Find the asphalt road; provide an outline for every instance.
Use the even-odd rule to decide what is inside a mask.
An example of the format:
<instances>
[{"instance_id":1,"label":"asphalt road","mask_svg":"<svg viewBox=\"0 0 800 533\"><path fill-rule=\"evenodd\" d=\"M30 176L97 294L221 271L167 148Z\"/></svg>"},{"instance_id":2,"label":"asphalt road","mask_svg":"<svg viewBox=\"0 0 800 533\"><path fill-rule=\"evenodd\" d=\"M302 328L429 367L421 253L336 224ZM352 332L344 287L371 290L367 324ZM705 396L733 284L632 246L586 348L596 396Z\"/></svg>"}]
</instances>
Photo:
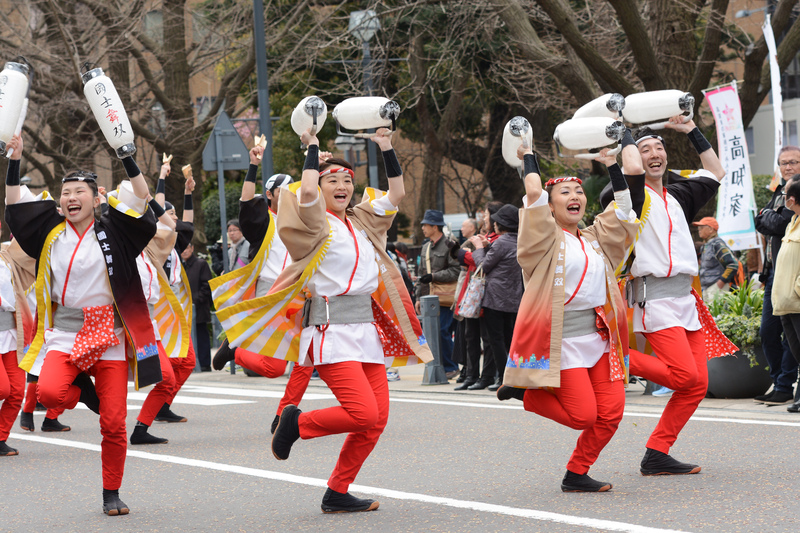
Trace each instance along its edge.
<instances>
[{"instance_id":1,"label":"asphalt road","mask_svg":"<svg viewBox=\"0 0 800 533\"><path fill-rule=\"evenodd\" d=\"M186 424L154 424L151 433L171 439L168 445L129 447L121 496L131 509L131 515L110 518L102 514L98 417L84 408L65 413L60 420L73 428L69 433L43 433L38 429L44 414L36 413L37 433L25 433L16 424L8 443L20 450L20 456L0 458L3 488L0 506L0 531L123 531L315 531L469 532L512 531L584 532L597 531L789 532L799 529L797 494L800 487L800 414L788 414L783 406L769 408L744 400L705 400L671 452L676 458L701 464L703 472L692 476L642 477L638 470L645 443L667 399L644 396L638 384L628 390L625 416L616 435L590 473L594 478L614 483L612 492L600 494L562 494L559 484L578 433L522 410L520 402L499 403L490 392L453 392L454 385L421 386L419 369L401 369L402 381L390 383L392 404L389 425L350 491L380 500L378 512L324 516L319 505L344 436L335 436L296 443L287 462L278 462L271 455L269 430L286 378L271 380L218 373L193 374L172 409L190 419ZM313 409L335 403L323 383L314 381L300 408ZM129 435L144 394L132 393L129 399L128 431Z\"/></svg>"}]
</instances>

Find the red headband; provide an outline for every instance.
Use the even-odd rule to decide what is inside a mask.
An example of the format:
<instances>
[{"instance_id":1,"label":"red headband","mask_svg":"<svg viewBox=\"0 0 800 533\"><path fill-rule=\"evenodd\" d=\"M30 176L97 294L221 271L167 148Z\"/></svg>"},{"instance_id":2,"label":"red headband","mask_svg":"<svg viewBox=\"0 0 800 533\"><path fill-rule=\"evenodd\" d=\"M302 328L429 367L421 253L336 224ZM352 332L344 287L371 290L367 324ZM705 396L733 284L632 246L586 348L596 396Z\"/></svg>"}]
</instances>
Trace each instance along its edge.
<instances>
[{"instance_id":1,"label":"red headband","mask_svg":"<svg viewBox=\"0 0 800 533\"><path fill-rule=\"evenodd\" d=\"M582 180L576 177L559 177L561 178L556 178L548 180L545 184L545 188L563 182L574 181L582 185Z\"/></svg>"},{"instance_id":2,"label":"red headband","mask_svg":"<svg viewBox=\"0 0 800 533\"><path fill-rule=\"evenodd\" d=\"M333 167L321 172L319 178L321 178L327 175L337 173L346 173L350 174L351 178L354 178L354 172L350 169L343 167Z\"/></svg>"}]
</instances>

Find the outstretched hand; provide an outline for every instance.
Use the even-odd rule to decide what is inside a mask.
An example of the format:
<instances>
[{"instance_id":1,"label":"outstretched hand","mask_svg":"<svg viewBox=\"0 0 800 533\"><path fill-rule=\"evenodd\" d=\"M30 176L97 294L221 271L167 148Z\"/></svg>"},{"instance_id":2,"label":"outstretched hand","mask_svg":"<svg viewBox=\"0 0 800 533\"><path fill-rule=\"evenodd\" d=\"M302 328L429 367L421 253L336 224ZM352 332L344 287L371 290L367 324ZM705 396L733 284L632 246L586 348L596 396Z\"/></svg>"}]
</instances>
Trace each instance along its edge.
<instances>
[{"instance_id":1,"label":"outstretched hand","mask_svg":"<svg viewBox=\"0 0 800 533\"><path fill-rule=\"evenodd\" d=\"M259 145L255 145L249 152L250 164L256 165L260 165L261 157L263 156L264 148Z\"/></svg>"},{"instance_id":2,"label":"outstretched hand","mask_svg":"<svg viewBox=\"0 0 800 533\"><path fill-rule=\"evenodd\" d=\"M23 147L23 143L21 135L15 134L7 144L6 147L6 153L13 151L10 158L12 160L20 160L22 155Z\"/></svg>"},{"instance_id":3,"label":"outstretched hand","mask_svg":"<svg viewBox=\"0 0 800 533\"><path fill-rule=\"evenodd\" d=\"M603 148L597 155L594 159L606 165L607 167L617 163L617 159L616 155L609 155L610 148Z\"/></svg>"},{"instance_id":4,"label":"outstretched hand","mask_svg":"<svg viewBox=\"0 0 800 533\"><path fill-rule=\"evenodd\" d=\"M685 117L683 115L679 115L670 118L668 122L665 124L665 128L687 134L695 129L696 125L692 119L684 123L683 121Z\"/></svg>"},{"instance_id":5,"label":"outstretched hand","mask_svg":"<svg viewBox=\"0 0 800 533\"><path fill-rule=\"evenodd\" d=\"M517 156L520 160L524 160L524 155L529 154L533 154L533 151L531 146L527 146L527 143L522 143L517 149Z\"/></svg>"},{"instance_id":6,"label":"outstretched hand","mask_svg":"<svg viewBox=\"0 0 800 533\"><path fill-rule=\"evenodd\" d=\"M301 134L300 139L302 144L307 146L311 145L315 145L319 146L319 141L315 132L313 135L310 128Z\"/></svg>"},{"instance_id":7,"label":"outstretched hand","mask_svg":"<svg viewBox=\"0 0 800 533\"><path fill-rule=\"evenodd\" d=\"M380 147L381 151L387 151L392 149L391 139L392 131L387 128L379 128L369 139L376 143Z\"/></svg>"}]
</instances>

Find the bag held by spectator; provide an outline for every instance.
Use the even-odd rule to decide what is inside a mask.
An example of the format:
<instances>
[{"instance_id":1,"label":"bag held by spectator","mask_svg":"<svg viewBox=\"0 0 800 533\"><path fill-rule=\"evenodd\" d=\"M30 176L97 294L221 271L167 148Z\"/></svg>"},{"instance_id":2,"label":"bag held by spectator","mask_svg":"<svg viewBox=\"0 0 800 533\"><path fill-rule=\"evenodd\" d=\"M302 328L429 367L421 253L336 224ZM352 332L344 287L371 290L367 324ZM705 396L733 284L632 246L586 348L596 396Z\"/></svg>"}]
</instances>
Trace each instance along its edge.
<instances>
[{"instance_id":1,"label":"bag held by spectator","mask_svg":"<svg viewBox=\"0 0 800 533\"><path fill-rule=\"evenodd\" d=\"M469 279L468 285L458 306L458 314L466 318L479 318L481 310L481 304L485 289L485 275L480 265Z\"/></svg>"},{"instance_id":2,"label":"bag held by spectator","mask_svg":"<svg viewBox=\"0 0 800 533\"><path fill-rule=\"evenodd\" d=\"M457 281L445 283L437 282L432 281L429 285L429 295L439 297L440 306L451 307L455 304L455 296ZM429 245L426 251L427 272L433 274L431 268L430 251L431 245Z\"/></svg>"}]
</instances>

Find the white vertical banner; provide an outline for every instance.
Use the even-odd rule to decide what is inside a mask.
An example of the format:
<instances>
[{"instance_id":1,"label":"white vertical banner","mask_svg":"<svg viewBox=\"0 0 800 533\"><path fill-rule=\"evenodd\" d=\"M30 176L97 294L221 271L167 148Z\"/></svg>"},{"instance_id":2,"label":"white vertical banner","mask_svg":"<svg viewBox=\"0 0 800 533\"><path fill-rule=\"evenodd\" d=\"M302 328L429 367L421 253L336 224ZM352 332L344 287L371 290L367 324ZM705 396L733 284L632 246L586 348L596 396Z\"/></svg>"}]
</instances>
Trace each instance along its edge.
<instances>
[{"instance_id":1,"label":"white vertical banner","mask_svg":"<svg viewBox=\"0 0 800 533\"><path fill-rule=\"evenodd\" d=\"M722 180L718 191L716 217L720 227L718 234L732 250L757 248L759 245L753 217L753 207L754 203L751 171L748 151L742 119L741 106L735 81L732 84L705 91L704 94L711 108L716 124L718 143L718 154L726 174Z\"/></svg>"},{"instance_id":2,"label":"white vertical banner","mask_svg":"<svg viewBox=\"0 0 800 533\"><path fill-rule=\"evenodd\" d=\"M763 35L768 48L773 111L775 134L774 175L780 176L778 164L778 155L783 145L783 121L781 81L780 83L781 72L778 64L776 43L771 25L771 16L766 13L764 23L762 26Z\"/></svg>"}]
</instances>

